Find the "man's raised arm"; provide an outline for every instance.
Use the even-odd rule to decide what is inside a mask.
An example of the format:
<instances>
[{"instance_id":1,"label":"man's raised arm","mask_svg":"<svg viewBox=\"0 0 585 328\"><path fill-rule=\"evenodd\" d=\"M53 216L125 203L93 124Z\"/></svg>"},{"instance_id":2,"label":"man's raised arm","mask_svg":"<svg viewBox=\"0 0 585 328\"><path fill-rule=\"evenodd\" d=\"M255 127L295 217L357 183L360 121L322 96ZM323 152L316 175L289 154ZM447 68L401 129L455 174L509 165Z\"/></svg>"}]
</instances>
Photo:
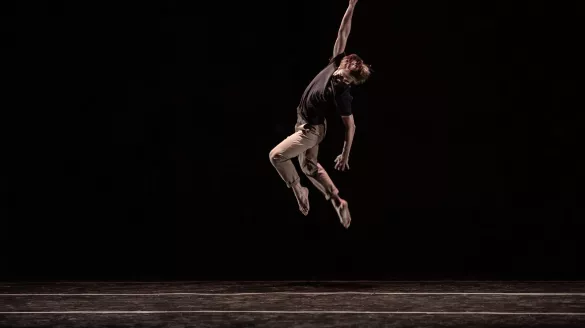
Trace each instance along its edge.
<instances>
[{"instance_id":1,"label":"man's raised arm","mask_svg":"<svg viewBox=\"0 0 585 328\"><path fill-rule=\"evenodd\" d=\"M346 12L344 16L340 27L338 33L337 39L334 47L333 58L340 54L344 52L346 47L347 42L351 29L352 19L355 6L359 0L349 0L349 5Z\"/></svg>"}]
</instances>

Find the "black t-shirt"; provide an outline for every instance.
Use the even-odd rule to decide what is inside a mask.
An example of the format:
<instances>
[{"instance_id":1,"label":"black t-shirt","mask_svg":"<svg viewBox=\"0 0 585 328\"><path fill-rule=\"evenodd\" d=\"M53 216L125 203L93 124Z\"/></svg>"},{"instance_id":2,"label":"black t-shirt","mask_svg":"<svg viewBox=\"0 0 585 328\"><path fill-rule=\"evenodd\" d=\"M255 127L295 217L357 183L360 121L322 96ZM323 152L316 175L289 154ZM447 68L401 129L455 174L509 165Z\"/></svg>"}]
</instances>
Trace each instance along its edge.
<instances>
[{"instance_id":1,"label":"black t-shirt","mask_svg":"<svg viewBox=\"0 0 585 328\"><path fill-rule=\"evenodd\" d=\"M353 98L350 93L351 87L341 82L337 84L336 79L332 78L333 73L337 70L345 54L343 53L331 59L329 65L318 74L309 85L304 92L297 110L298 115L304 122L315 125L319 124L323 124L328 113L336 112L342 116L348 116L352 114L351 105Z\"/></svg>"}]
</instances>

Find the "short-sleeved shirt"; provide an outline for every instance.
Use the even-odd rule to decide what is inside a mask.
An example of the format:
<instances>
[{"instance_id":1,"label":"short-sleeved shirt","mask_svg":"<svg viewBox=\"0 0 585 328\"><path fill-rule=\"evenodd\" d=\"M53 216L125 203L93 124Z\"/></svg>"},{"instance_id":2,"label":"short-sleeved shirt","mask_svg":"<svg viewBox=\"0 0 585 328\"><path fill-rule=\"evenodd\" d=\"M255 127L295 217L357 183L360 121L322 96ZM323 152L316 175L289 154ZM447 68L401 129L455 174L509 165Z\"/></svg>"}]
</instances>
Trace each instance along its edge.
<instances>
[{"instance_id":1,"label":"short-sleeved shirt","mask_svg":"<svg viewBox=\"0 0 585 328\"><path fill-rule=\"evenodd\" d=\"M312 81L308 86L304 92L297 110L297 114L303 122L314 125L323 124L327 115L336 112L342 116L348 116L352 114L352 110L351 105L353 98L350 93L351 86L341 82L337 82L337 79L332 78L333 74L338 68L346 53L342 53L330 60L329 65L322 70Z\"/></svg>"}]
</instances>

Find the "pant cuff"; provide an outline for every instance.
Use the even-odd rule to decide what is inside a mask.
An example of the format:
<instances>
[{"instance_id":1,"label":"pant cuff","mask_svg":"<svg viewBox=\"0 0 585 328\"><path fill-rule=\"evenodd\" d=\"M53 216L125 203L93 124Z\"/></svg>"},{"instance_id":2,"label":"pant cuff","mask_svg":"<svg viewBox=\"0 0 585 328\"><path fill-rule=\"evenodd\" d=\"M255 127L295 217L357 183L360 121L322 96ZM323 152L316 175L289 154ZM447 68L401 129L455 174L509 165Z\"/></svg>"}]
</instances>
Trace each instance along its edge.
<instances>
[{"instance_id":1,"label":"pant cuff","mask_svg":"<svg viewBox=\"0 0 585 328\"><path fill-rule=\"evenodd\" d=\"M293 186L299 182L300 178L301 177L297 177L295 178L294 178L292 182L286 182L288 188L292 188L292 186Z\"/></svg>"},{"instance_id":2,"label":"pant cuff","mask_svg":"<svg viewBox=\"0 0 585 328\"><path fill-rule=\"evenodd\" d=\"M334 190L331 192L326 192L324 196L327 201L331 200L332 195L336 195L340 192L338 190Z\"/></svg>"}]
</instances>

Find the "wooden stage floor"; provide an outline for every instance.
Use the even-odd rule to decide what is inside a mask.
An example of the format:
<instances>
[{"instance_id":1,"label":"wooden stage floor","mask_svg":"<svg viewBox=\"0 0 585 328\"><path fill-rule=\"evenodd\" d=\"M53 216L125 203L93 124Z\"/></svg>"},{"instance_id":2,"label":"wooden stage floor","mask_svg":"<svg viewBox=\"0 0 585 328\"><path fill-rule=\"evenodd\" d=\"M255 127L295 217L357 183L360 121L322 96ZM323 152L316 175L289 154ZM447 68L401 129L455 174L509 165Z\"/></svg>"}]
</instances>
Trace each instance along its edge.
<instances>
[{"instance_id":1,"label":"wooden stage floor","mask_svg":"<svg viewBox=\"0 0 585 328\"><path fill-rule=\"evenodd\" d=\"M415 327L419 328L434 327L585 327L585 282L492 282L450 281L436 282L328 281L202 282L0 282L0 327L275 327Z\"/></svg>"}]
</instances>

